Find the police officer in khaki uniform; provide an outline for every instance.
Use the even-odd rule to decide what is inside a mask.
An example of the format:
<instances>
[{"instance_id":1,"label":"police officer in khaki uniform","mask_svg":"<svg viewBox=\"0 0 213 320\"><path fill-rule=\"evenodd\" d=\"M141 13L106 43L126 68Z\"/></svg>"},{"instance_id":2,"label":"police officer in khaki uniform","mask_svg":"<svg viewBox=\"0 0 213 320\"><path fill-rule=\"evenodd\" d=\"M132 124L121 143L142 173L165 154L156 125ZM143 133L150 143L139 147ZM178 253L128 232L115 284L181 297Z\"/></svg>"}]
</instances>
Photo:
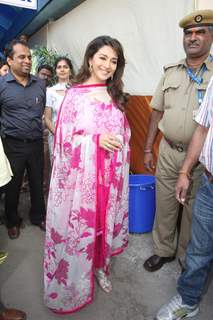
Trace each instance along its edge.
<instances>
[{"instance_id":1,"label":"police officer in khaki uniform","mask_svg":"<svg viewBox=\"0 0 213 320\"><path fill-rule=\"evenodd\" d=\"M167 262L173 261L177 252L180 263L184 263L185 252L190 236L192 206L195 195L203 169L201 164L197 163L194 168L191 175L191 189L187 202L184 206L182 213L182 218L179 237L177 231L177 223L180 206L175 197L175 186L186 151L191 138L196 126L194 119L201 103L208 83L213 73L213 59L210 53L211 46L213 41L213 10L199 10L183 18L179 24L183 31L183 44L186 55L186 58L176 63L168 65L164 67L164 74L158 86L151 103L153 110L151 115L148 133L144 151L144 165L150 172L153 168L153 163L152 148L158 129L164 134L160 144L156 175L156 216L153 230L154 254L144 262L144 268L148 271L155 271L161 268Z\"/></svg>"}]
</instances>

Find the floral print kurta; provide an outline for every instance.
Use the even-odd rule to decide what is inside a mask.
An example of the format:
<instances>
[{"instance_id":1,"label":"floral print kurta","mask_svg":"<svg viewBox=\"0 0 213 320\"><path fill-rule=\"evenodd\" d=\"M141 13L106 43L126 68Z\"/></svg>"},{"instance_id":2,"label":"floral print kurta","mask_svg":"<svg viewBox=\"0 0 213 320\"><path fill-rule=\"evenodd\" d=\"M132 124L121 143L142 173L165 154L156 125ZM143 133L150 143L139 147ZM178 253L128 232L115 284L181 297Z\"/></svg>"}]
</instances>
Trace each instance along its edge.
<instances>
[{"instance_id":1,"label":"floral print kurta","mask_svg":"<svg viewBox=\"0 0 213 320\"><path fill-rule=\"evenodd\" d=\"M47 214L44 268L45 302L48 307L59 313L67 313L74 312L92 301L94 288L94 269L99 263L108 272L109 263L112 256L121 252L127 246L128 236L128 184L129 162L129 146L130 130L125 116L110 99L105 85L79 85L70 88L61 107L57 123L52 174L48 201ZM114 134L122 141L123 147L121 151L109 152L99 146L99 135L107 133Z\"/></svg>"}]
</instances>

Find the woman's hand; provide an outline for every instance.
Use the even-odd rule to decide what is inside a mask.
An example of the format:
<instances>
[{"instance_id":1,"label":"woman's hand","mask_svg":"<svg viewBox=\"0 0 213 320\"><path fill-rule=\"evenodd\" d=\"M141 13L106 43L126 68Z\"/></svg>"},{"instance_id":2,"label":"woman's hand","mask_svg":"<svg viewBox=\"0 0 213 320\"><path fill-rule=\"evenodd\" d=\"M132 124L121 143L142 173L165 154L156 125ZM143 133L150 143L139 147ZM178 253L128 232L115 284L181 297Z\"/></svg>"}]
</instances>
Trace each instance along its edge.
<instances>
[{"instance_id":1,"label":"woman's hand","mask_svg":"<svg viewBox=\"0 0 213 320\"><path fill-rule=\"evenodd\" d=\"M51 108L47 106L46 105L44 112L44 119L46 127L48 128L50 132L54 135L54 131L55 131L54 125L52 121L52 108Z\"/></svg>"},{"instance_id":2,"label":"woman's hand","mask_svg":"<svg viewBox=\"0 0 213 320\"><path fill-rule=\"evenodd\" d=\"M123 146L121 140L117 137L115 135L109 134L101 134L100 137L99 141L100 147L110 152L118 151L122 149Z\"/></svg>"}]
</instances>

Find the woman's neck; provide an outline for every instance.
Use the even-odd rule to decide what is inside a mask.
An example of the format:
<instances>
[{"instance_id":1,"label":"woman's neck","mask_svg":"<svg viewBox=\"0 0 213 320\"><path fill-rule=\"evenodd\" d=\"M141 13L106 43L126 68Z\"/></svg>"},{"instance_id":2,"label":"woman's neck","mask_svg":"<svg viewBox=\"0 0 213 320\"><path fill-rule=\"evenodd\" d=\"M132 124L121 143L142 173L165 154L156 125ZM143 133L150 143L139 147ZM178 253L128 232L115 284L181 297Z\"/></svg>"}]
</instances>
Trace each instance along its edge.
<instances>
[{"instance_id":1,"label":"woman's neck","mask_svg":"<svg viewBox=\"0 0 213 320\"><path fill-rule=\"evenodd\" d=\"M58 83L63 84L69 83L69 79L60 79L59 78Z\"/></svg>"},{"instance_id":2,"label":"woman's neck","mask_svg":"<svg viewBox=\"0 0 213 320\"><path fill-rule=\"evenodd\" d=\"M100 85L106 85L106 81L102 81L95 79L92 77L88 78L83 84L88 85L97 85L95 84Z\"/></svg>"}]
</instances>

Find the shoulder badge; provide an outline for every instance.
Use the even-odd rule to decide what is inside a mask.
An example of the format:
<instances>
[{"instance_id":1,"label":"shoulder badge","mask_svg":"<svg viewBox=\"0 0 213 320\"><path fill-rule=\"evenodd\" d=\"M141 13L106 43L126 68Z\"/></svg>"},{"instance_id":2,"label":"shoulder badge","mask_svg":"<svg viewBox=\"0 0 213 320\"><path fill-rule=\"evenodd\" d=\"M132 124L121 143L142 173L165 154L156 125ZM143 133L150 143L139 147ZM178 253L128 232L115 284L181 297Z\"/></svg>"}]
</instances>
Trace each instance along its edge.
<instances>
[{"instance_id":1,"label":"shoulder badge","mask_svg":"<svg viewBox=\"0 0 213 320\"><path fill-rule=\"evenodd\" d=\"M177 67L179 64L179 62L175 63L172 63L168 64L163 67L165 72L167 69Z\"/></svg>"}]
</instances>

